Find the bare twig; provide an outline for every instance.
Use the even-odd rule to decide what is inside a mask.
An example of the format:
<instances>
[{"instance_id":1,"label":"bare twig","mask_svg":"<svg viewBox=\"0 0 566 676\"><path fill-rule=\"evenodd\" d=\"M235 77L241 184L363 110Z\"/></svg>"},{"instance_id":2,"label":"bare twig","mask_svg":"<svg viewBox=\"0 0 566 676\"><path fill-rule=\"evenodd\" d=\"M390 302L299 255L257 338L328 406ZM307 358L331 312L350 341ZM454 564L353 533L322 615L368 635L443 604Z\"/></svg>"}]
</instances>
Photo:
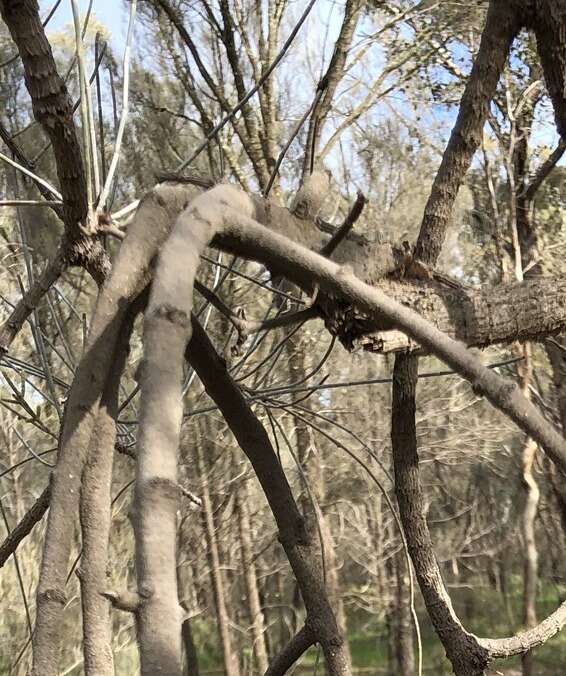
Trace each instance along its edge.
<instances>
[{"instance_id":1,"label":"bare twig","mask_svg":"<svg viewBox=\"0 0 566 676\"><path fill-rule=\"evenodd\" d=\"M29 290L23 294L21 298L6 321L0 328L0 354L6 353L22 326L36 308L39 303L45 294L57 281L66 268L67 264L64 248L60 247L53 260L48 263L44 271L34 282Z\"/></svg>"},{"instance_id":2,"label":"bare twig","mask_svg":"<svg viewBox=\"0 0 566 676\"><path fill-rule=\"evenodd\" d=\"M51 493L50 485L48 485L41 494L30 509L26 513L19 523L13 528L2 544L0 544L0 568L4 565L7 560L23 540L43 517L49 506Z\"/></svg>"},{"instance_id":3,"label":"bare twig","mask_svg":"<svg viewBox=\"0 0 566 676\"><path fill-rule=\"evenodd\" d=\"M179 172L191 164L206 147L210 140L216 136L219 132L242 108L264 84L284 57L294 40L297 34L314 6L316 0L309 0L308 4L282 47L279 53L273 61L266 69L262 76L258 81L228 114L224 116L220 122L214 127L203 142L196 149L191 156L177 167L176 172Z\"/></svg>"},{"instance_id":4,"label":"bare twig","mask_svg":"<svg viewBox=\"0 0 566 676\"><path fill-rule=\"evenodd\" d=\"M331 238L322 248L320 252L322 256L331 257L335 250L347 236L360 216L367 201L364 195L360 192L358 192L356 200L350 211L341 226L336 231Z\"/></svg>"},{"instance_id":5,"label":"bare twig","mask_svg":"<svg viewBox=\"0 0 566 676\"><path fill-rule=\"evenodd\" d=\"M129 91L130 69L130 59L131 45L133 38L137 4L137 0L132 0L130 7L128 30L124 52L123 65L123 80L122 109L114 146L114 151L103 188L98 200L98 207L104 209L106 204L117 168L120 155L123 136L128 116Z\"/></svg>"}]
</instances>

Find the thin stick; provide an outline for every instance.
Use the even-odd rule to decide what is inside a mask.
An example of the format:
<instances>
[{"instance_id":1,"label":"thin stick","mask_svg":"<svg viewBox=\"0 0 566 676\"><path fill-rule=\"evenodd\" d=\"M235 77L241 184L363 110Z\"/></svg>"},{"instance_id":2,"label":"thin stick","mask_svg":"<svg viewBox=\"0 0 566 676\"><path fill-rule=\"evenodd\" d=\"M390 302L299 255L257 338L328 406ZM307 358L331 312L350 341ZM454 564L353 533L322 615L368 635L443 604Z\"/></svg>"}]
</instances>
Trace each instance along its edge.
<instances>
[{"instance_id":1,"label":"thin stick","mask_svg":"<svg viewBox=\"0 0 566 676\"><path fill-rule=\"evenodd\" d=\"M130 7L129 22L123 61L123 82L122 109L116 138L114 151L104 186L100 195L98 202L99 207L104 208L111 188L114 176L117 168L121 150L122 141L128 115L130 72L130 57L131 45L133 37L137 4L137 0L132 0Z\"/></svg>"},{"instance_id":2,"label":"thin stick","mask_svg":"<svg viewBox=\"0 0 566 676\"><path fill-rule=\"evenodd\" d=\"M292 143L298 134L307 119L319 101L325 89L319 85L315 96L311 104L292 130L288 140L279 154L263 196L267 198L275 180L281 165Z\"/></svg>"},{"instance_id":3,"label":"thin stick","mask_svg":"<svg viewBox=\"0 0 566 676\"><path fill-rule=\"evenodd\" d=\"M91 216L93 205L92 166L91 149L91 142L89 108L87 97L87 86L85 73L83 41L82 37L78 4L76 0L71 0L71 4L74 22L77 60L78 64L81 102L80 104L83 140L83 148L85 156L85 166L88 212L88 217Z\"/></svg>"},{"instance_id":4,"label":"thin stick","mask_svg":"<svg viewBox=\"0 0 566 676\"><path fill-rule=\"evenodd\" d=\"M59 200L63 200L61 193L56 189L47 181L9 157L0 152L0 159L14 167L24 174L28 176L33 180L46 188Z\"/></svg>"},{"instance_id":5,"label":"thin stick","mask_svg":"<svg viewBox=\"0 0 566 676\"><path fill-rule=\"evenodd\" d=\"M302 15L288 37L279 53L258 81L238 103L211 131L204 140L187 160L177 167L176 172L180 172L194 161L206 147L211 139L215 137L221 130L242 108L264 84L284 57L294 40L297 34L314 6L317 0L310 0Z\"/></svg>"},{"instance_id":6,"label":"thin stick","mask_svg":"<svg viewBox=\"0 0 566 676\"><path fill-rule=\"evenodd\" d=\"M47 207L60 206L64 203L59 200L0 200L0 207L15 207L32 206Z\"/></svg>"},{"instance_id":7,"label":"thin stick","mask_svg":"<svg viewBox=\"0 0 566 676\"><path fill-rule=\"evenodd\" d=\"M360 192L358 192L355 203L342 224L331 237L331 239L321 248L320 252L322 256L330 257L335 250L346 237L353 227L360 216L367 201L366 197Z\"/></svg>"}]
</instances>

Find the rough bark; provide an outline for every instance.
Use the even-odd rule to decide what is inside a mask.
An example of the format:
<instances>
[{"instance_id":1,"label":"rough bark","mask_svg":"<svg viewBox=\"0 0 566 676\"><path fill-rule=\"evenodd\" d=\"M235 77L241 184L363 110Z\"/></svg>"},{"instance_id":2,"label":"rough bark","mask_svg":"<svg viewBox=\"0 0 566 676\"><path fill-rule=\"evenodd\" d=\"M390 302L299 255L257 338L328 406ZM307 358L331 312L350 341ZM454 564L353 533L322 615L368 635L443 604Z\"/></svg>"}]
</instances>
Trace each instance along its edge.
<instances>
[{"instance_id":1,"label":"rough bark","mask_svg":"<svg viewBox=\"0 0 566 676\"><path fill-rule=\"evenodd\" d=\"M11 1L3 0L0 4L0 11L20 54L24 68L26 86L31 97L34 115L50 139L54 149L57 171L64 203L63 208L65 226L72 232L78 234L78 223L84 224L87 214L86 183L81 150L72 116L72 104L64 82L58 73L50 45L46 37L39 14L39 8L36 0L23 0Z\"/></svg>"},{"instance_id":2,"label":"rough bark","mask_svg":"<svg viewBox=\"0 0 566 676\"><path fill-rule=\"evenodd\" d=\"M562 331L566 325L566 282L556 279L539 278L517 283L504 284L489 288L453 288L432 280L406 280L402 282L383 280L375 286L392 298L410 308L446 334L470 347L485 347L492 344L507 344L514 341L537 340ZM334 298L322 297L317 301L327 327L349 351L357 348L380 353L420 351L421 346L401 331L395 329L385 316L367 315L357 307Z\"/></svg>"},{"instance_id":3,"label":"rough bark","mask_svg":"<svg viewBox=\"0 0 566 676\"><path fill-rule=\"evenodd\" d=\"M552 368L553 384L559 414L560 422L563 434L566 434L566 341L562 338L558 338L555 344L549 341L545 342L546 353ZM551 470L551 485L560 509L561 520L564 532L566 533L566 489L564 479L564 473L557 468Z\"/></svg>"},{"instance_id":4,"label":"rough bark","mask_svg":"<svg viewBox=\"0 0 566 676\"><path fill-rule=\"evenodd\" d=\"M5 0L0 3L0 12L18 49L24 68L25 83L31 98L34 116L48 136L53 148L57 174L63 199L62 213L65 226L65 239L64 244L69 264L83 266L100 285L110 270L109 257L98 239L86 237L80 227L87 224L88 212L86 182L82 154L73 119L72 105L65 83L58 73L53 55L39 15L39 7L36 0L18 0L11 2Z\"/></svg>"},{"instance_id":5,"label":"rough bark","mask_svg":"<svg viewBox=\"0 0 566 676\"><path fill-rule=\"evenodd\" d=\"M562 0L534 0L529 18L529 26L534 30L537 41L537 48L543 68L547 88L553 104L557 128L562 138L566 139L566 14L566 8Z\"/></svg>"},{"instance_id":6,"label":"rough bark","mask_svg":"<svg viewBox=\"0 0 566 676\"><path fill-rule=\"evenodd\" d=\"M512 42L522 26L522 0L492 0L489 5L486 21L478 51L460 103L458 116L433 184L425 210L415 251L415 256L426 263L436 263L444 240L455 199L475 153L479 146L490 103L495 93L497 84L509 53Z\"/></svg>"}]
</instances>

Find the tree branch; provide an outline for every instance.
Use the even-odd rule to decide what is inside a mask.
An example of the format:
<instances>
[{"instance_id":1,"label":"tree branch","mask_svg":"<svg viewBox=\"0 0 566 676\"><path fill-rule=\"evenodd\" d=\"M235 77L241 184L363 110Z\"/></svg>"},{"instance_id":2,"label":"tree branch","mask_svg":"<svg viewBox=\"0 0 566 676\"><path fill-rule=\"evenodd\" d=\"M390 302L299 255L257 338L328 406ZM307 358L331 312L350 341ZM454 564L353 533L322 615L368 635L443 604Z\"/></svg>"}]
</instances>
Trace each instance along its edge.
<instances>
[{"instance_id":1,"label":"tree branch","mask_svg":"<svg viewBox=\"0 0 566 676\"><path fill-rule=\"evenodd\" d=\"M14 552L15 552L19 545L31 531L36 524L40 522L48 508L50 501L51 487L48 485L34 503L21 520L11 531L2 544L0 544L0 569Z\"/></svg>"},{"instance_id":2,"label":"tree branch","mask_svg":"<svg viewBox=\"0 0 566 676\"><path fill-rule=\"evenodd\" d=\"M271 662L264 676L284 676L287 672L316 641L313 633L305 624L301 629L277 655Z\"/></svg>"},{"instance_id":3,"label":"tree branch","mask_svg":"<svg viewBox=\"0 0 566 676\"><path fill-rule=\"evenodd\" d=\"M57 71L56 64L39 15L38 4L35 0L23 0L17 3L1 0L0 11L20 54L24 68L26 85L31 98L35 118L40 123L53 145L58 176L64 201L63 210L63 219L69 234L77 237L82 236L78 226L84 224L87 216L86 183L81 150L72 116L72 106L66 86Z\"/></svg>"},{"instance_id":4,"label":"tree branch","mask_svg":"<svg viewBox=\"0 0 566 676\"><path fill-rule=\"evenodd\" d=\"M66 575L80 491L80 481L92 434L97 420L100 400L105 386L113 355L125 315L130 305L147 283L147 271L158 248L168 234L172 221L186 203L198 190L190 186L157 185L142 201L117 256L111 275L100 292L92 321L86 351L77 369L67 403L56 466L52 481L52 496L37 593L37 611L35 632L33 638L34 660L32 675L37 676L54 676L58 671L58 656L61 637Z\"/></svg>"},{"instance_id":5,"label":"tree branch","mask_svg":"<svg viewBox=\"0 0 566 676\"><path fill-rule=\"evenodd\" d=\"M37 307L39 303L52 286L56 283L67 266L67 260L65 248L60 246L54 257L47 265L44 271L35 281L30 289L23 295L14 308L8 318L0 328L0 355L5 354L9 349L11 344L27 319Z\"/></svg>"}]
</instances>

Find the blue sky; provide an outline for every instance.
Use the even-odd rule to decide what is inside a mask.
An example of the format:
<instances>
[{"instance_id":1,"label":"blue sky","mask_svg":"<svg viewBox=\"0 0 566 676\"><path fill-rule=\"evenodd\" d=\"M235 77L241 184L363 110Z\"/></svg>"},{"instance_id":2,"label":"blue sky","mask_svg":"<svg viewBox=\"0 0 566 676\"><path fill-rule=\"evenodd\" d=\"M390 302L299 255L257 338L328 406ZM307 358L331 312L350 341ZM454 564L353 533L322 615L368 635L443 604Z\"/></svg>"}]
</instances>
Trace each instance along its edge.
<instances>
[{"instance_id":1,"label":"blue sky","mask_svg":"<svg viewBox=\"0 0 566 676\"><path fill-rule=\"evenodd\" d=\"M108 28L114 48L120 54L127 29L127 9L121 0L94 0L93 11L98 20ZM63 0L49 24L47 32L62 30L66 26L73 23L72 13L70 0ZM53 5L53 0L41 0L40 5L44 17ZM86 12L89 4L88 0L78 0L81 16Z\"/></svg>"}]
</instances>

